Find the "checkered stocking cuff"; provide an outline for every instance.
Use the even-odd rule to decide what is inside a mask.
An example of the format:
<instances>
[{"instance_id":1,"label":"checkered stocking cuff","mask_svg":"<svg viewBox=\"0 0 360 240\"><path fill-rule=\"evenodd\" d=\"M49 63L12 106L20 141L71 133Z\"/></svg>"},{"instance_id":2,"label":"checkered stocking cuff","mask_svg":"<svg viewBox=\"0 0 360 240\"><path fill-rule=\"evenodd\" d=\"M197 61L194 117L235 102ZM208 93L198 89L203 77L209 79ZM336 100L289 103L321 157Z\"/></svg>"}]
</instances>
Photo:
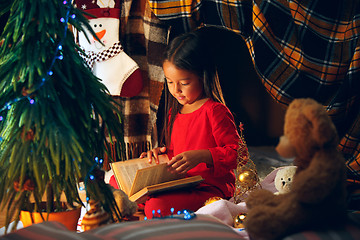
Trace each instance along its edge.
<instances>
[{"instance_id":1,"label":"checkered stocking cuff","mask_svg":"<svg viewBox=\"0 0 360 240\"><path fill-rule=\"evenodd\" d=\"M92 51L87 51L82 48L82 49L85 53L85 56L82 52L80 55L84 60L87 64L90 69L93 70L94 61L95 62L99 62L107 60L117 55L123 51L123 48L120 42L115 42L114 45L109 48L97 53L96 53Z\"/></svg>"}]
</instances>

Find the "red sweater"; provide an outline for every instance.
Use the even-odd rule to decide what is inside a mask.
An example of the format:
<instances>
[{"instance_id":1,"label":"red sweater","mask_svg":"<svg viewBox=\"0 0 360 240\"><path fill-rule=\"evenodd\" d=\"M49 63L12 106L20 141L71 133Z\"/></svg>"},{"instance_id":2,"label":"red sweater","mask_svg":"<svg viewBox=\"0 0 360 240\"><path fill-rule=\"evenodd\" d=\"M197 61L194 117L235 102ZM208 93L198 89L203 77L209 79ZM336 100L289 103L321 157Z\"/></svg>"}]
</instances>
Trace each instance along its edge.
<instances>
[{"instance_id":1,"label":"red sweater","mask_svg":"<svg viewBox=\"0 0 360 240\"><path fill-rule=\"evenodd\" d=\"M168 149L168 154L170 159L174 156L185 151L194 150L208 149L211 153L213 161L213 166L208 166L204 163L201 163L194 168L188 171L188 176L200 175L205 179L201 184L204 186L214 186L223 192L225 197L232 197L234 193L235 176L233 171L236 167L237 151L240 139L234 121L233 116L226 106L212 100L208 100L197 110L188 114L178 114L174 122L170 145Z\"/></svg>"}]
</instances>

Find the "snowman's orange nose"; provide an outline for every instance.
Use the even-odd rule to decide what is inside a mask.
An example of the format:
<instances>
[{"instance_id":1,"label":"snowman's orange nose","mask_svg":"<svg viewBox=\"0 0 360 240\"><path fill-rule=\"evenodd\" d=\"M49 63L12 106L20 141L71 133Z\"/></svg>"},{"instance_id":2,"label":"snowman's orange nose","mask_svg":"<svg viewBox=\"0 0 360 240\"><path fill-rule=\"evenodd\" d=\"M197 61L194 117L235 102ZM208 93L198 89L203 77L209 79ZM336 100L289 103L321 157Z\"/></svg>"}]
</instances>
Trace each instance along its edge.
<instances>
[{"instance_id":1,"label":"snowman's orange nose","mask_svg":"<svg viewBox=\"0 0 360 240\"><path fill-rule=\"evenodd\" d=\"M96 34L99 39L103 39L101 38L105 35L106 31L105 29L101 31L96 33Z\"/></svg>"}]
</instances>

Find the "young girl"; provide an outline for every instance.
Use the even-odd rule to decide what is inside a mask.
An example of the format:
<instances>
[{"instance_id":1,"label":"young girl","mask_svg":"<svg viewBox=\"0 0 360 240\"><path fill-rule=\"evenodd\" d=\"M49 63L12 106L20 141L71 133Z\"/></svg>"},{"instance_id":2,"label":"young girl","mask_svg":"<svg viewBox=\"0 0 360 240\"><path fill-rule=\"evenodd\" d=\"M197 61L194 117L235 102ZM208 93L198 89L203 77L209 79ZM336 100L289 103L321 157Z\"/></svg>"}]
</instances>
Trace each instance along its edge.
<instances>
[{"instance_id":1,"label":"young girl","mask_svg":"<svg viewBox=\"0 0 360 240\"><path fill-rule=\"evenodd\" d=\"M212 197L220 197L227 200L232 197L234 193L235 176L233 171L236 167L240 140L232 114L225 105L218 77L216 68L210 55L211 49L207 47L199 32L190 32L175 38L168 47L163 64L163 69L165 76L165 109L166 113L162 135L162 142L166 145L141 154L140 158L148 157L150 163L153 156L158 163L158 155L166 153L169 157L168 168L172 172L188 176L201 175L204 180L198 186L191 189L181 189L150 196L145 203L145 214L148 218L152 218L154 210L157 217L159 209L162 216L170 215L172 207L175 212L185 209L195 211L202 207L206 200Z\"/></svg>"}]
</instances>

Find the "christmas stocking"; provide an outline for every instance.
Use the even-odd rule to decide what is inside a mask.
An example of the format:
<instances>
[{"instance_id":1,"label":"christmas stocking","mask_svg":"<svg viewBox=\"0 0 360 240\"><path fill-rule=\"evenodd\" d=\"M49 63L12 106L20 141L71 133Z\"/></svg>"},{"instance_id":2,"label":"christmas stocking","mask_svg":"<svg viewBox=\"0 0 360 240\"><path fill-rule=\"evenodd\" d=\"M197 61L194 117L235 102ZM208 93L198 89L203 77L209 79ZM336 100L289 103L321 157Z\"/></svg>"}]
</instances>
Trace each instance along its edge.
<instances>
[{"instance_id":1,"label":"christmas stocking","mask_svg":"<svg viewBox=\"0 0 360 240\"><path fill-rule=\"evenodd\" d=\"M131 97L138 95L142 91L143 83L140 69L136 62L125 53L119 41L120 9L120 0L76 0L77 7L96 17L94 18L87 16L90 24L101 42L97 40L87 31L79 33L79 44L83 49L86 55L82 56L95 75L102 81L109 91L112 96ZM90 42L86 39L85 33L89 38Z\"/></svg>"}]
</instances>

